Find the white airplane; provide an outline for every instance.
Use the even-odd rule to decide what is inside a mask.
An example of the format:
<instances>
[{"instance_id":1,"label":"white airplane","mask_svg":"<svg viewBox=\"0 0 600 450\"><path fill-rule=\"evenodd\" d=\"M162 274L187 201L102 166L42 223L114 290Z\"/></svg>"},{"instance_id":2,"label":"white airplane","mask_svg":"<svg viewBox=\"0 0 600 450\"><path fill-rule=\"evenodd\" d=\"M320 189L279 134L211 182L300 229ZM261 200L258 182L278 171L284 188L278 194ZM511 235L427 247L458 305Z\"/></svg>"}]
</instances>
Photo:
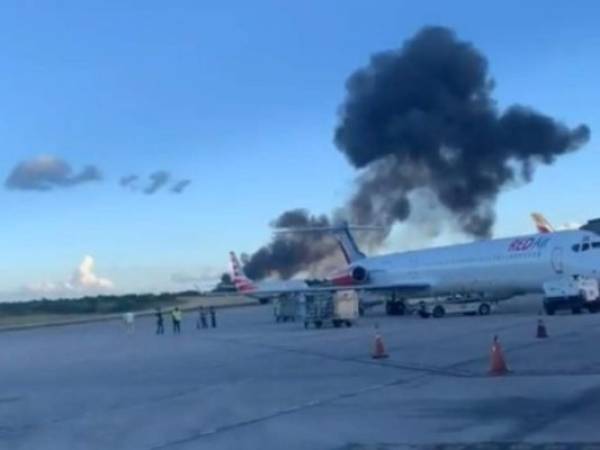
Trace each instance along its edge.
<instances>
[{"instance_id":1,"label":"white airplane","mask_svg":"<svg viewBox=\"0 0 600 450\"><path fill-rule=\"evenodd\" d=\"M273 298L283 294L290 294L299 292L303 292L309 289L305 281L295 279L283 281L273 280L269 280L256 283L246 276L235 252L230 251L230 260L232 276L232 280L238 293L257 299L263 303L267 302Z\"/></svg>"},{"instance_id":2,"label":"white airplane","mask_svg":"<svg viewBox=\"0 0 600 450\"><path fill-rule=\"evenodd\" d=\"M337 227L309 228L302 232L328 231L334 233L342 246L348 261L347 266L329 278L330 285L319 288L324 290L351 289L366 291L388 291L400 296L412 298L453 295L463 293L485 294L497 299L509 298L516 295L530 293L544 293L545 284L581 277L598 279L600 275L600 235L590 231L579 229L575 230L551 231L539 234L508 238L477 241L471 243L367 257L359 250L351 236L347 224ZM296 228L282 232L300 232Z\"/></svg>"}]
</instances>

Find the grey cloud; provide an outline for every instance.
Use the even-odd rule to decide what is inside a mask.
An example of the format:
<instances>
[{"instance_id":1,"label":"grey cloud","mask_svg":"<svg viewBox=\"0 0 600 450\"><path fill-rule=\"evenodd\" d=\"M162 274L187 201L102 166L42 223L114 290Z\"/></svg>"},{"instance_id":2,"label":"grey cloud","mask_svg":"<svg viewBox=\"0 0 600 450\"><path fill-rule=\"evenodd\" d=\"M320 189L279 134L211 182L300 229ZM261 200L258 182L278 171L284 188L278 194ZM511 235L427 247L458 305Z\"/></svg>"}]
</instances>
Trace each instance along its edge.
<instances>
[{"instance_id":1,"label":"grey cloud","mask_svg":"<svg viewBox=\"0 0 600 450\"><path fill-rule=\"evenodd\" d=\"M60 158L52 156L39 156L32 159L21 162L16 165L5 181L6 188L12 190L48 191L58 188L66 188L93 181L98 181L102 179L102 175L100 171L97 167L90 165L86 166L78 173L74 173L72 167L67 162Z\"/></svg>"},{"instance_id":2,"label":"grey cloud","mask_svg":"<svg viewBox=\"0 0 600 450\"><path fill-rule=\"evenodd\" d=\"M120 178L119 184L123 187L128 187L132 189L135 189L135 183L139 178L139 176L132 174L130 175L124 176Z\"/></svg>"},{"instance_id":3,"label":"grey cloud","mask_svg":"<svg viewBox=\"0 0 600 450\"><path fill-rule=\"evenodd\" d=\"M183 179L185 180L177 181L175 185L171 187L170 192L171 192L175 194L180 194L184 192L191 183L191 180L187 179Z\"/></svg>"},{"instance_id":4,"label":"grey cloud","mask_svg":"<svg viewBox=\"0 0 600 450\"><path fill-rule=\"evenodd\" d=\"M150 175L150 184L145 188L143 192L147 195L151 195L155 193L167 184L170 179L170 175L168 172L160 170L155 172Z\"/></svg>"}]
</instances>

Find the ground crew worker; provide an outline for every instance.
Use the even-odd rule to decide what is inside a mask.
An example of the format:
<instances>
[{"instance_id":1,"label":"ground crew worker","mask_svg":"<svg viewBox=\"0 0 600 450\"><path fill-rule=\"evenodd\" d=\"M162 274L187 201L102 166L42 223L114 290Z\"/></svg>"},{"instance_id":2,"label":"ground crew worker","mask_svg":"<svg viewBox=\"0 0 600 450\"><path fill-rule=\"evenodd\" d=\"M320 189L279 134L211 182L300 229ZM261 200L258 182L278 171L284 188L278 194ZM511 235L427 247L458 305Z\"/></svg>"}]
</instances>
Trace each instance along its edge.
<instances>
[{"instance_id":1,"label":"ground crew worker","mask_svg":"<svg viewBox=\"0 0 600 450\"><path fill-rule=\"evenodd\" d=\"M199 312L199 318L197 322L197 329L203 328L207 328L207 321L206 312L204 307L200 307Z\"/></svg>"},{"instance_id":2,"label":"ground crew worker","mask_svg":"<svg viewBox=\"0 0 600 450\"><path fill-rule=\"evenodd\" d=\"M180 334L180 323L181 325L182 314L179 308L175 307L171 315L172 315L173 331L174 334Z\"/></svg>"},{"instance_id":3,"label":"ground crew worker","mask_svg":"<svg viewBox=\"0 0 600 450\"><path fill-rule=\"evenodd\" d=\"M212 305L209 309L210 316L211 320L211 324L212 328L216 328L216 315L215 310L213 306Z\"/></svg>"},{"instance_id":4,"label":"ground crew worker","mask_svg":"<svg viewBox=\"0 0 600 450\"><path fill-rule=\"evenodd\" d=\"M131 312L125 312L123 316L126 328L128 334L132 334L134 331L134 314Z\"/></svg>"},{"instance_id":5,"label":"ground crew worker","mask_svg":"<svg viewBox=\"0 0 600 450\"><path fill-rule=\"evenodd\" d=\"M156 334L164 334L164 321L163 314L160 307L158 307L155 314L156 316L156 326L157 324Z\"/></svg>"}]
</instances>

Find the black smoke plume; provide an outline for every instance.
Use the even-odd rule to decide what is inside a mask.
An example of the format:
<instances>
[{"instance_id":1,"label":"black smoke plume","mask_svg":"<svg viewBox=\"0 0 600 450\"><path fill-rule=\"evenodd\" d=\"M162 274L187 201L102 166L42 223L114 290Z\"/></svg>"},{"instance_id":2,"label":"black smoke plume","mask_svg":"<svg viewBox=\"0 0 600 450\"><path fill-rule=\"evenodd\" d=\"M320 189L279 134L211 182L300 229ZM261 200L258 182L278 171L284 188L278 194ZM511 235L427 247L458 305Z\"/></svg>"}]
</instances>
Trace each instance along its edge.
<instances>
[{"instance_id":1,"label":"black smoke plume","mask_svg":"<svg viewBox=\"0 0 600 450\"><path fill-rule=\"evenodd\" d=\"M276 276L286 279L301 271L310 270L313 265L321 263L324 259L335 252L337 243L329 236L319 233L286 233L276 235L271 242L247 258L243 257L245 274L251 279L261 279L272 276ZM330 220L325 215L317 216L310 215L306 210L297 209L285 212L276 219L271 225L275 228L300 228L330 226Z\"/></svg>"},{"instance_id":2,"label":"black smoke plume","mask_svg":"<svg viewBox=\"0 0 600 450\"><path fill-rule=\"evenodd\" d=\"M488 63L485 57L469 43L458 39L452 30L441 27L425 27L398 49L373 54L368 65L351 74L346 84L347 95L339 111L340 122L335 131L335 144L357 170L356 190L344 209L346 218L353 223L390 226L398 222L411 223L411 212L420 207L440 210L440 217L451 218L464 233L477 237L490 237L495 219L494 209L497 197L503 188L531 182L535 166L552 164L558 156L578 149L589 140L590 130L585 124L571 129L552 118L520 105L513 105L501 112L492 96L494 83L488 72ZM275 236L273 241L253 254L246 268L255 278L276 274L285 278L316 264L336 249L330 240L309 235L291 237ZM281 216L273 225L278 226L283 219L292 218L296 227L328 222L326 217L314 217L305 212L292 211ZM433 206L417 204L423 189L433 201ZM384 232L377 237L378 244L386 237Z\"/></svg>"},{"instance_id":3,"label":"black smoke plume","mask_svg":"<svg viewBox=\"0 0 600 450\"><path fill-rule=\"evenodd\" d=\"M589 140L590 130L584 125L571 129L551 118L519 104L500 112L492 95L494 84L488 73L487 59L468 42L458 40L450 29L439 27L426 27L399 49L372 55L369 65L353 73L346 83L347 95L340 112L340 123L335 132L335 143L354 167L363 170L357 181L357 190L350 202L349 212L353 220L360 222L377 222L386 225L410 219L411 203L408 195L416 189L425 188L433 192L438 201L457 220L463 231L477 237L490 237L494 219L494 204L501 189L514 183L525 183L531 180L535 166L541 164L552 164L557 156L577 149Z\"/></svg>"}]
</instances>

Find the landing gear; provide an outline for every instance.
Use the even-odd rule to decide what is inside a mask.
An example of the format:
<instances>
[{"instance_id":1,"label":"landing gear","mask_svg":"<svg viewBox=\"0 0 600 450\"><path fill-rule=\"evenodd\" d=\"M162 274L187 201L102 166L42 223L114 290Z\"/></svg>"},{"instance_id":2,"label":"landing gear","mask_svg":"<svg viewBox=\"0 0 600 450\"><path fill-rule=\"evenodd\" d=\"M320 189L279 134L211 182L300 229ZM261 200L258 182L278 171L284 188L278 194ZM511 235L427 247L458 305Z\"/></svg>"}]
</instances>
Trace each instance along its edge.
<instances>
[{"instance_id":1,"label":"landing gear","mask_svg":"<svg viewBox=\"0 0 600 450\"><path fill-rule=\"evenodd\" d=\"M394 292L391 297L391 298L386 301L385 306L387 315L405 315L406 311L406 306L403 298L398 298Z\"/></svg>"}]
</instances>

